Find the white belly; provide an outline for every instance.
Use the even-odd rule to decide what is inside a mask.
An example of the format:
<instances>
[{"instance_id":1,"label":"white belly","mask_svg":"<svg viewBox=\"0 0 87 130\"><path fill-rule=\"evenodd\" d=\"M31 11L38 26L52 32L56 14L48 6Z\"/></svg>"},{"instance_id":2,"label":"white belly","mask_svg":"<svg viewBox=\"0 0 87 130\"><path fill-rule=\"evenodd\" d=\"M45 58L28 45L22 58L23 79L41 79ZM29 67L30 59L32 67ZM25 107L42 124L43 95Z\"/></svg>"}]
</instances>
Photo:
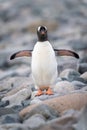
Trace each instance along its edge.
<instances>
[{"instance_id":1,"label":"white belly","mask_svg":"<svg viewBox=\"0 0 87 130\"><path fill-rule=\"evenodd\" d=\"M40 87L43 86L41 87L45 86L49 86L52 85L55 81L57 77L57 62L55 56L55 54L52 48L52 47L48 41L44 42L37 42L34 48L32 55L32 63L31 65L33 78L36 86Z\"/></svg>"}]
</instances>

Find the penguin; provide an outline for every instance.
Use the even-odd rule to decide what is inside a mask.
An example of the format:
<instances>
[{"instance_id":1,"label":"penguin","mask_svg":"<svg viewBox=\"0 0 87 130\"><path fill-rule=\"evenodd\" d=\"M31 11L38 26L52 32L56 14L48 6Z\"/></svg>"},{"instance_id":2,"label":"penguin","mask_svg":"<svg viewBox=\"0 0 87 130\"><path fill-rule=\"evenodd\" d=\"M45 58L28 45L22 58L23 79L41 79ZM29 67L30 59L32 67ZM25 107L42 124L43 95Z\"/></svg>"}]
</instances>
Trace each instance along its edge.
<instances>
[{"instance_id":1,"label":"penguin","mask_svg":"<svg viewBox=\"0 0 87 130\"><path fill-rule=\"evenodd\" d=\"M39 96L45 94L50 95L54 94L52 89L51 87L55 82L58 76L57 65L56 55L57 56L70 56L74 57L78 59L79 57L79 55L75 52L70 50L60 49L53 49L52 45L51 44L48 39L48 31L46 26L39 26L37 29L37 33L38 39L33 49L34 50L24 50L17 52L12 55L11 54L10 60L12 60L18 57L24 57L22 56L32 57L31 63L31 67L32 75L35 85L36 87L37 85L38 91L36 95L37 96Z\"/></svg>"}]
</instances>

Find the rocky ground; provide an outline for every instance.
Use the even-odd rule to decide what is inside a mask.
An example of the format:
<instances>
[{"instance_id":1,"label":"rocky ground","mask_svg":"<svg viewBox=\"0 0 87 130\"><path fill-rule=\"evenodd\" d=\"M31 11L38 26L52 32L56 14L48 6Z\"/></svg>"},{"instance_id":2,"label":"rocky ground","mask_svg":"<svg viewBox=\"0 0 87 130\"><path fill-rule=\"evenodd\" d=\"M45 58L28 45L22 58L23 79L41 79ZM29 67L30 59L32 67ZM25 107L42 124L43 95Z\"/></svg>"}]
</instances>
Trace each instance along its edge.
<instances>
[{"instance_id":1,"label":"rocky ground","mask_svg":"<svg viewBox=\"0 0 87 130\"><path fill-rule=\"evenodd\" d=\"M86 124L87 116L87 0L54 0L52 1L48 0L44 1L38 0L0 0L0 130L42 130L46 129L51 130L87 130L87 122ZM36 30L39 25L47 25L49 34L49 39L55 49L56 48L70 49L77 52L81 58L79 60L71 57L57 57L58 64L58 68L59 76L56 83L54 87L54 95L49 96L45 95L37 97L35 95L37 91L34 85L31 74L31 58L18 58L13 61L9 61L10 55L19 50L32 49L36 41L37 41Z\"/></svg>"}]
</instances>

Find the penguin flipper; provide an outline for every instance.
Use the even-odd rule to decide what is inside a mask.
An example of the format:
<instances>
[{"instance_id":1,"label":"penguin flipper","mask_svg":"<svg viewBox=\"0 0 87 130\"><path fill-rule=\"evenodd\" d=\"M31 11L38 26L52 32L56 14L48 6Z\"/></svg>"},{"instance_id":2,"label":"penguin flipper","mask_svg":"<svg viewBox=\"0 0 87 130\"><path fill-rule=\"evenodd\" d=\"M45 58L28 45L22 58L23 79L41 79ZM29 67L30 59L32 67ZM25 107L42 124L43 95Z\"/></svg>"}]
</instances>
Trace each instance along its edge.
<instances>
[{"instance_id":1,"label":"penguin flipper","mask_svg":"<svg viewBox=\"0 0 87 130\"><path fill-rule=\"evenodd\" d=\"M57 56L71 56L76 58L79 59L79 55L77 53L70 50L66 50L62 49L58 50L59 49L54 49L56 57Z\"/></svg>"},{"instance_id":2,"label":"penguin flipper","mask_svg":"<svg viewBox=\"0 0 87 130\"><path fill-rule=\"evenodd\" d=\"M17 52L12 55L11 54L10 60L12 60L16 58L17 57L21 57L25 56L30 57L32 56L32 50L23 50L18 52Z\"/></svg>"}]
</instances>

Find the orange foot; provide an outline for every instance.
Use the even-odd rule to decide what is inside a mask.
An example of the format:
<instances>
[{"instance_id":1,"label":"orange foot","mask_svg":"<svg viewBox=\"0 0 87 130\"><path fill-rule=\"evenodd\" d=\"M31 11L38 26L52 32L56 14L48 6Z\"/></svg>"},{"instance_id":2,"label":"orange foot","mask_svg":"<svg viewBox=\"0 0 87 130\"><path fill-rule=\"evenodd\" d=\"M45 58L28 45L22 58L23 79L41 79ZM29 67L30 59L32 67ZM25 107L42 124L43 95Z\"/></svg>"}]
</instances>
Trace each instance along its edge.
<instances>
[{"instance_id":1,"label":"orange foot","mask_svg":"<svg viewBox=\"0 0 87 130\"><path fill-rule=\"evenodd\" d=\"M36 95L34 96L39 96L45 94L39 89Z\"/></svg>"},{"instance_id":2,"label":"orange foot","mask_svg":"<svg viewBox=\"0 0 87 130\"><path fill-rule=\"evenodd\" d=\"M48 88L48 90L46 92L47 95L53 95L53 91L50 89L52 88Z\"/></svg>"}]
</instances>

